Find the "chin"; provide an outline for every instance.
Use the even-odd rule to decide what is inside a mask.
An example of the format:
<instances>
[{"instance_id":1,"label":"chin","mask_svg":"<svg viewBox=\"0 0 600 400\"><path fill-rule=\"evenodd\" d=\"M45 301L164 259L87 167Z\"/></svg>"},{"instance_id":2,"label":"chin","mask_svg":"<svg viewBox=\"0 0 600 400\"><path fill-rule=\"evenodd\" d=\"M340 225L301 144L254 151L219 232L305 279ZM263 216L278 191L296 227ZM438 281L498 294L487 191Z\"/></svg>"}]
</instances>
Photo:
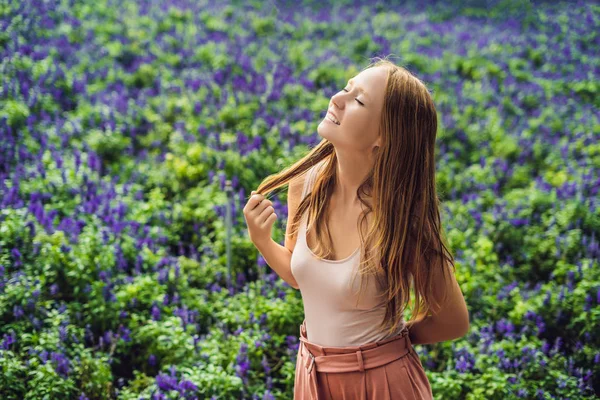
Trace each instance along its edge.
<instances>
[{"instance_id":1,"label":"chin","mask_svg":"<svg viewBox=\"0 0 600 400\"><path fill-rule=\"evenodd\" d=\"M317 127L317 132L321 137L326 139L330 141L332 136L330 132L332 127L326 125L330 124L326 121L324 119Z\"/></svg>"},{"instance_id":2,"label":"chin","mask_svg":"<svg viewBox=\"0 0 600 400\"><path fill-rule=\"evenodd\" d=\"M329 139L329 135L327 134L324 135L323 132L327 130L326 127L322 126L326 123L325 122L321 122L317 127L317 133L323 138Z\"/></svg>"}]
</instances>

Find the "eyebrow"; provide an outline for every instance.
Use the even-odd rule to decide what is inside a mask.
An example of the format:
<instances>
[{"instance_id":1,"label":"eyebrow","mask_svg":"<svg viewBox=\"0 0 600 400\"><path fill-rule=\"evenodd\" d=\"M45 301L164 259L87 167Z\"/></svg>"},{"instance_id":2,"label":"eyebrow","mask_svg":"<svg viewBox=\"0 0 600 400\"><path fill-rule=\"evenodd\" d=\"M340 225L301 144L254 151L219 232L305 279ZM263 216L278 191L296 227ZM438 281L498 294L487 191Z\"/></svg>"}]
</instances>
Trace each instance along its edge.
<instances>
[{"instance_id":1,"label":"eyebrow","mask_svg":"<svg viewBox=\"0 0 600 400\"><path fill-rule=\"evenodd\" d=\"M360 93L361 92L363 94L370 100L370 96L367 93L362 87L358 86L356 86ZM349 79L347 83L350 84L351 84L355 81L353 79Z\"/></svg>"}]
</instances>

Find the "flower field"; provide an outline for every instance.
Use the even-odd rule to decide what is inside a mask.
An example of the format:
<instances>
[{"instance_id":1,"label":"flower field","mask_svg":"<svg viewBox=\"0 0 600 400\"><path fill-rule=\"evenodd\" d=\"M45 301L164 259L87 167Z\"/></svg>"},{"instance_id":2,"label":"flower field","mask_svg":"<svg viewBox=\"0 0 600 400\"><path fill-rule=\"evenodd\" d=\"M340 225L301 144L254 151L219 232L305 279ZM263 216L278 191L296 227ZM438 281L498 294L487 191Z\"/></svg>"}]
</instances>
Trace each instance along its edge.
<instances>
[{"instance_id":1,"label":"flower field","mask_svg":"<svg viewBox=\"0 0 600 400\"><path fill-rule=\"evenodd\" d=\"M299 330L304 314L301 295L273 272L249 239L241 208L262 180L292 164L322 140L315 129L325 115L331 97L374 56L385 57L417 74L430 88L438 113L436 186L443 206L442 224L456 261L457 278L469 308L470 332L458 340L416 347L437 399L595 399L600 393L600 4L590 1L318 1L62 0L4 0L0 8L0 399L39 399L292 399ZM283 245L287 212L286 190L271 196L278 219L272 237Z\"/></svg>"}]
</instances>

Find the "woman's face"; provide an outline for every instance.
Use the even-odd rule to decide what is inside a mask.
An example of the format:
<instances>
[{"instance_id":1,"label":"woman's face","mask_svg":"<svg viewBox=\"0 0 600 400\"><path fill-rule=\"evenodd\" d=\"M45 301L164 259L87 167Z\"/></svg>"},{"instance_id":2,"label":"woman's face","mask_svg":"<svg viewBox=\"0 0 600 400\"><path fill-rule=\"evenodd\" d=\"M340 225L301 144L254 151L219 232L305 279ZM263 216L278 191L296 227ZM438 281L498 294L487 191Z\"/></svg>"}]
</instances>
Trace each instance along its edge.
<instances>
[{"instance_id":1,"label":"woman's face","mask_svg":"<svg viewBox=\"0 0 600 400\"><path fill-rule=\"evenodd\" d=\"M324 118L317 128L319 135L332 143L334 147L357 151L370 153L373 147L380 146L379 135L380 116L382 111L387 80L387 70L382 67L373 67L364 70L348 81L344 88L332 97L328 110ZM332 123L328 118L329 111L333 112L340 124Z\"/></svg>"}]
</instances>

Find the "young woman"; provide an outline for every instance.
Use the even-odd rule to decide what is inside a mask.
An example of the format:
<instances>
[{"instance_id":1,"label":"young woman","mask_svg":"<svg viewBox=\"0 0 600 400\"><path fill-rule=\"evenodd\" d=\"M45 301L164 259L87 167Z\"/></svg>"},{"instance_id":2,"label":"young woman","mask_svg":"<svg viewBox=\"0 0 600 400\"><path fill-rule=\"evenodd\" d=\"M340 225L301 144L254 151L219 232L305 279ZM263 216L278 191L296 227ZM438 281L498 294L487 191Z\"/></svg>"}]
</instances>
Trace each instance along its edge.
<instances>
[{"instance_id":1,"label":"young woman","mask_svg":"<svg viewBox=\"0 0 600 400\"><path fill-rule=\"evenodd\" d=\"M294 399L433 399L431 387L413 344L424 344L456 339L465 335L469 327L469 315L463 295L454 275L454 260L444 243L435 180L435 142L437 131L437 114L427 87L407 70L385 59L378 59L350 80L344 88L332 97L327 114L317 129L323 141L290 168L265 180L251 196L244 209L250 237L269 265L279 276L301 292L306 317L300 327L300 341L295 374ZM277 217L269 200L264 195L288 183L288 222L284 247L271 240L271 227ZM411 320L404 321L404 309L412 304ZM411 287L414 292L414 302L410 297Z\"/></svg>"}]
</instances>

